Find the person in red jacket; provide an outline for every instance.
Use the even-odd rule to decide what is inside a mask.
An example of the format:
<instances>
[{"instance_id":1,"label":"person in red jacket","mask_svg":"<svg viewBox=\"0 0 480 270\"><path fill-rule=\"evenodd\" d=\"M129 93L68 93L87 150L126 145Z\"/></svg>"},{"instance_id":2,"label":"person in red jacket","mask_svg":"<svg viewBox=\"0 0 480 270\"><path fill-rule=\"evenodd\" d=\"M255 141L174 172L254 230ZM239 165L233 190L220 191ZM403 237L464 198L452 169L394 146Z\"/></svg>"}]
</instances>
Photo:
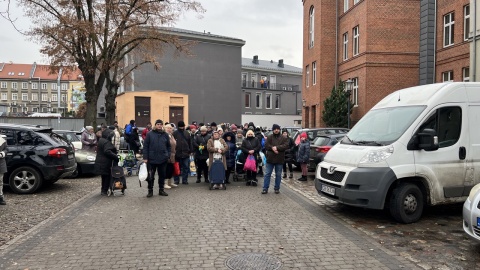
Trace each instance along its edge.
<instances>
[{"instance_id":1,"label":"person in red jacket","mask_svg":"<svg viewBox=\"0 0 480 270\"><path fill-rule=\"evenodd\" d=\"M146 128L142 131L141 136L143 140L145 140L148 132L152 130L152 124L149 122L148 121Z\"/></svg>"}]
</instances>

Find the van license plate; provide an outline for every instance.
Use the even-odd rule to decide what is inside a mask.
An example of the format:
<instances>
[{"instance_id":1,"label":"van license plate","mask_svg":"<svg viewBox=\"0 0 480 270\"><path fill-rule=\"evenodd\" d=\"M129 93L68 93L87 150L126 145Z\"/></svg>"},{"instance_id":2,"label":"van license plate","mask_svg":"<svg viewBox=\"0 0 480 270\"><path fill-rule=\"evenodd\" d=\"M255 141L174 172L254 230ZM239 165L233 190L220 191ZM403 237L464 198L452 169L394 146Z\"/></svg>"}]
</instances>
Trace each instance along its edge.
<instances>
[{"instance_id":1,"label":"van license plate","mask_svg":"<svg viewBox=\"0 0 480 270\"><path fill-rule=\"evenodd\" d=\"M325 185L322 185L321 190L323 192L331 195L335 195L335 188Z\"/></svg>"},{"instance_id":2,"label":"van license plate","mask_svg":"<svg viewBox=\"0 0 480 270\"><path fill-rule=\"evenodd\" d=\"M480 217L477 217L477 226L480 227Z\"/></svg>"}]
</instances>

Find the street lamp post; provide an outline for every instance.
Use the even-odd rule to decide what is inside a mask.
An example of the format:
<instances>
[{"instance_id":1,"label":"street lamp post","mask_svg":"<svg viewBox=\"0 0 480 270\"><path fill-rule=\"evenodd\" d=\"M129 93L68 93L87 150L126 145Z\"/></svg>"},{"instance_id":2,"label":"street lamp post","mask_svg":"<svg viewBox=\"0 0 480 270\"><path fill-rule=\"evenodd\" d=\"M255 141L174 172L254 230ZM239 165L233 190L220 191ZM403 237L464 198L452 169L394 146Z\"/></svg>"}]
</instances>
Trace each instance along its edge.
<instances>
[{"instance_id":1,"label":"street lamp post","mask_svg":"<svg viewBox=\"0 0 480 270\"><path fill-rule=\"evenodd\" d=\"M350 99L353 85L353 81L349 78L348 80L344 82L344 91L346 92L347 96L347 128L350 129Z\"/></svg>"}]
</instances>

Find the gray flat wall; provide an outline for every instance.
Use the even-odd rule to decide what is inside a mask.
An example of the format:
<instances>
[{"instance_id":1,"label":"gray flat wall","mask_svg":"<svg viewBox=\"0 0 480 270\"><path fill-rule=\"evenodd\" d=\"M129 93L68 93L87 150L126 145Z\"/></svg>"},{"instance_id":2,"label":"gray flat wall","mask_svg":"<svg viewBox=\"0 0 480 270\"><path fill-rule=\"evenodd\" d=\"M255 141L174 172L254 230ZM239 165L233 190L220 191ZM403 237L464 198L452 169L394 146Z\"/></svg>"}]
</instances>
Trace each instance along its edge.
<instances>
[{"instance_id":1,"label":"gray flat wall","mask_svg":"<svg viewBox=\"0 0 480 270\"><path fill-rule=\"evenodd\" d=\"M46 126L52 127L53 129L64 130L68 130L79 131L83 128L84 124L84 119L78 118L60 118L60 122L57 118L31 117L0 117L0 123L19 124L37 125ZM102 120L98 119L97 122L98 124L102 123Z\"/></svg>"}]
</instances>

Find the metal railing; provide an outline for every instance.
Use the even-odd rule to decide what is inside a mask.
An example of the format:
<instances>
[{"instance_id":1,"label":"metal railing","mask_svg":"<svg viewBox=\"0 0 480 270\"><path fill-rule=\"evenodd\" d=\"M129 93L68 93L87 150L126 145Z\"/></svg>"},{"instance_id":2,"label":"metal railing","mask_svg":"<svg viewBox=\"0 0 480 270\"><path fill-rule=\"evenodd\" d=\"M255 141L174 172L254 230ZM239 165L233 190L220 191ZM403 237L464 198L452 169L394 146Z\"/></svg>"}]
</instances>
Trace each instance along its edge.
<instances>
[{"instance_id":1,"label":"metal railing","mask_svg":"<svg viewBox=\"0 0 480 270\"><path fill-rule=\"evenodd\" d=\"M264 83L253 81L249 81L243 80L241 85L243 89L244 88L265 89L277 90L290 91L299 91L300 89L299 85L285 84L274 83L270 83L269 81L264 82Z\"/></svg>"}]
</instances>

